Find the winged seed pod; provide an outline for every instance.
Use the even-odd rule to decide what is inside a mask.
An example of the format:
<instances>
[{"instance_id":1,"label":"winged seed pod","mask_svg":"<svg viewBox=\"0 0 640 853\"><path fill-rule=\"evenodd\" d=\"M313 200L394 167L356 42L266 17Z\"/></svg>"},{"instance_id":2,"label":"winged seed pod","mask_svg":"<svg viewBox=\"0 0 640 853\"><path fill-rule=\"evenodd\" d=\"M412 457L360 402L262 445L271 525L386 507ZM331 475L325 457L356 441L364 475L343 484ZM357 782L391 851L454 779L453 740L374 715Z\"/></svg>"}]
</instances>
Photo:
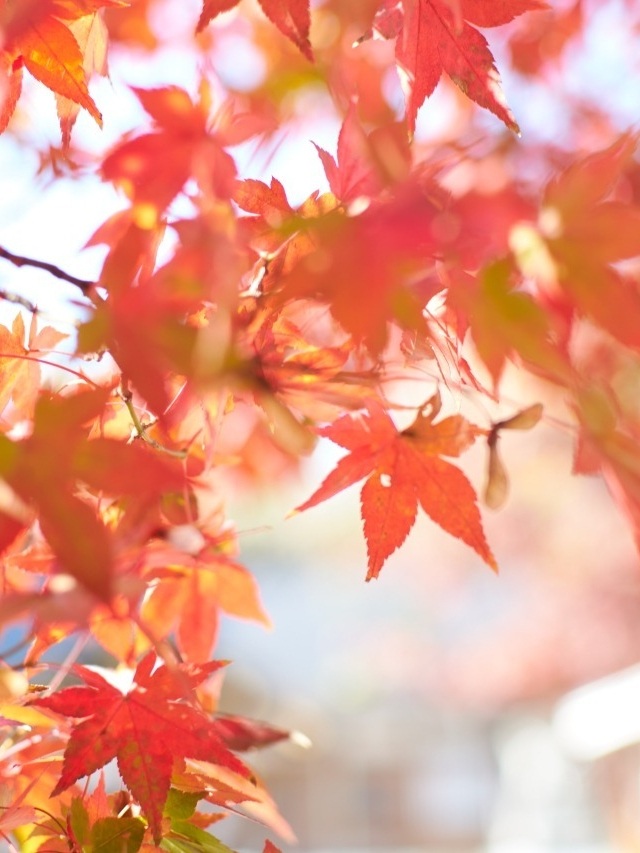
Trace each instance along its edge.
<instances>
[{"instance_id":1,"label":"winged seed pod","mask_svg":"<svg viewBox=\"0 0 640 853\"><path fill-rule=\"evenodd\" d=\"M542 404L537 403L526 408L509 418L493 424L488 436L488 442L489 454L487 470L487 479L483 495L484 502L490 509L498 509L503 506L507 498L509 489L509 482L507 473L498 452L498 442L500 431L505 429L518 430L528 430L534 427L540 420L543 410Z\"/></svg>"}]
</instances>

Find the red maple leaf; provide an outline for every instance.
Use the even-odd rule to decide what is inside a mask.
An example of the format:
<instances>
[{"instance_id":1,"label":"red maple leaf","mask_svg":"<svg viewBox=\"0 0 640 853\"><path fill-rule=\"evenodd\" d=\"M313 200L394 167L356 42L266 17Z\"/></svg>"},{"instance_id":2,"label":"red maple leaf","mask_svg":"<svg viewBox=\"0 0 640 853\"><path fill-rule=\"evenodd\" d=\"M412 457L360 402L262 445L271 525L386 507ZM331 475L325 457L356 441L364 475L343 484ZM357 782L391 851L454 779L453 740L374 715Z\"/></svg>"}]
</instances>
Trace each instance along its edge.
<instances>
[{"instance_id":1,"label":"red maple leaf","mask_svg":"<svg viewBox=\"0 0 640 853\"><path fill-rule=\"evenodd\" d=\"M384 183L375 167L380 165L374 161L370 136L366 135L357 118L355 107L352 103L342 124L337 144L337 160L319 146L315 145L320 158L332 192L338 199L347 204L362 196L368 197L377 195L381 190Z\"/></svg>"},{"instance_id":2,"label":"red maple leaf","mask_svg":"<svg viewBox=\"0 0 640 853\"><path fill-rule=\"evenodd\" d=\"M313 59L309 37L310 21L309 0L258 0L264 13L279 30L295 44L308 59ZM239 0L204 0L203 9L197 27L197 32L203 30L214 17L233 8L238 4Z\"/></svg>"},{"instance_id":3,"label":"red maple leaf","mask_svg":"<svg viewBox=\"0 0 640 853\"><path fill-rule=\"evenodd\" d=\"M635 280L626 277L612 264L640 256L640 211L637 206L610 196L633 159L639 140L638 134L625 134L608 148L577 160L549 183L545 191L537 227L553 261L553 281L543 281L541 275L537 276L544 292L561 289L568 310L590 318L623 344L636 349L640 349L640 298Z\"/></svg>"},{"instance_id":4,"label":"red maple leaf","mask_svg":"<svg viewBox=\"0 0 640 853\"><path fill-rule=\"evenodd\" d=\"M237 715L219 714L216 717L216 726L219 734L229 748L235 751L243 751L265 747L284 740L288 740L291 736L290 732L253 719Z\"/></svg>"},{"instance_id":5,"label":"red maple leaf","mask_svg":"<svg viewBox=\"0 0 640 853\"><path fill-rule=\"evenodd\" d=\"M300 220L301 231L284 247L281 270L276 257L264 282L265 289L277 290L275 305L293 299L312 299L329 304L332 315L357 344L364 344L371 353L378 355L388 342L389 323L394 321L404 329L426 331L422 307L410 285L431 261L438 250L432 227L436 208L422 189L402 184L386 200L373 203L359 215L345 215L342 211L332 210L307 222Z\"/></svg>"},{"instance_id":6,"label":"red maple leaf","mask_svg":"<svg viewBox=\"0 0 640 853\"><path fill-rule=\"evenodd\" d=\"M103 179L119 184L135 202L154 206L158 215L164 211L192 175L196 175L202 189L223 197L230 195L235 177L234 160L221 146L239 141L235 132L236 117L224 110L220 112L216 134L209 131L210 94L207 86L203 85L199 102L195 103L184 89L174 86L147 90L133 89L142 106L155 122L154 131L122 142L105 159L102 166ZM246 139L256 131L253 125L241 138Z\"/></svg>"},{"instance_id":7,"label":"red maple leaf","mask_svg":"<svg viewBox=\"0 0 640 853\"><path fill-rule=\"evenodd\" d=\"M224 664L216 661L201 665L179 665L173 668L163 665L154 670L155 654L150 652L140 662L134 674L132 687L126 693L119 690L94 671L77 665L73 670L86 681L86 686L73 686L34 701L39 706L69 717L85 718L74 725L65 752L61 777L50 796L55 797L80 778L95 772L116 757L123 781L141 806L157 845L162 837L162 813L169 792L174 758L187 757L214 762L246 777L250 776L248 768L228 750L215 722L196 706L193 689Z\"/></svg>"},{"instance_id":8,"label":"red maple leaf","mask_svg":"<svg viewBox=\"0 0 640 853\"><path fill-rule=\"evenodd\" d=\"M504 99L497 70L486 40L472 24L481 27L494 27L507 23L517 16L529 10L546 8L546 4L540 0L451 0L403 0L401 13L397 0L383 0L374 22L374 29L387 38L398 36L396 47L396 58L407 88L407 119L410 129L414 130L417 111L427 97L431 95L444 72L472 100L491 111L515 132L519 132L518 126Z\"/></svg>"},{"instance_id":9,"label":"red maple leaf","mask_svg":"<svg viewBox=\"0 0 640 853\"><path fill-rule=\"evenodd\" d=\"M486 541L473 487L459 468L444 460L441 456L457 456L471 445L482 431L458 414L433 423L441 405L436 396L419 413L412 425L400 432L384 409L374 402L368 404L366 413L356 418L345 416L318 432L350 451L338 464L314 494L295 511L303 511L327 499L360 480L367 478L361 492L361 509L368 554L367 580L377 577L386 559L404 542L416 519L418 504L441 527L473 548L487 564L496 569L496 562Z\"/></svg>"}]
</instances>

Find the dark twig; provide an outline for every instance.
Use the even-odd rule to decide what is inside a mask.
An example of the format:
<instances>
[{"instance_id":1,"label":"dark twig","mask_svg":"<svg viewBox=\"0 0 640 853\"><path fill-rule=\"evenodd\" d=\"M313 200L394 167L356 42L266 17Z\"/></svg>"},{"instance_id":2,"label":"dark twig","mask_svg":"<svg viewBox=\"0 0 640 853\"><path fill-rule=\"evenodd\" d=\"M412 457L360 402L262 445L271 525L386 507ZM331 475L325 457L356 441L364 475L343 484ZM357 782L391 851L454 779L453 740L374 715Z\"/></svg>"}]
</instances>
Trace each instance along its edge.
<instances>
[{"instance_id":1,"label":"dark twig","mask_svg":"<svg viewBox=\"0 0 640 853\"><path fill-rule=\"evenodd\" d=\"M74 285L80 289L84 295L89 295L90 291L96 286L96 282L83 279L74 276L64 271L55 265L50 263L41 261L14 254L0 246L0 257L4 258L18 267L29 266L46 271L55 277Z\"/></svg>"}]
</instances>

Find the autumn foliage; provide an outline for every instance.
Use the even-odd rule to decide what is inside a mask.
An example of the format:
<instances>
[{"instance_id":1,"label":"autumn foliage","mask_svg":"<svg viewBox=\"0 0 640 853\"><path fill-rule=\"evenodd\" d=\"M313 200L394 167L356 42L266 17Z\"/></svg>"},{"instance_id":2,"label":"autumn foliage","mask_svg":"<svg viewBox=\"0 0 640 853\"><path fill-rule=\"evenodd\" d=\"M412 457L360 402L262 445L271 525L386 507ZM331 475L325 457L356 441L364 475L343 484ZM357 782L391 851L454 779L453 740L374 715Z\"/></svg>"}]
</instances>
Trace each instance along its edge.
<instances>
[{"instance_id":1,"label":"autumn foliage","mask_svg":"<svg viewBox=\"0 0 640 853\"><path fill-rule=\"evenodd\" d=\"M261 470L293 471L321 438L345 452L296 512L308 511L358 483L367 560L366 579L375 579L410 533L419 511L469 549L480 571L500 565L483 529L482 505L499 509L510 485L498 448L503 431L535 429L550 398L555 422L574 437L574 473L601 476L640 543L640 414L635 393L640 369L640 179L636 134L618 126L603 107L573 105L578 132L566 147L519 140L518 103L507 104L491 45L526 79L556 65L582 25L581 1L556 5L536 0L328 0L310 10L308 0L205 0L191 26L190 58L201 71L193 92L177 85L133 88L142 123L96 155L75 144L79 114L108 125L91 90L96 75L106 75L109 46L114 81L123 52L157 50L153 0L6 0L0 4L0 131L17 134L36 121L21 96L28 77L52 92L62 133L40 157L42 172L54 178L98 176L118 192L122 207L99 226L88 245L102 247L104 261L94 280L81 279L40 257L35 237L32 258L0 247L3 268L12 272L0 332L0 545L2 552L1 627L27 626L21 663L0 668L2 751L0 758L0 836L25 851L229 851L215 836L215 824L229 814L253 816L286 842L293 837L262 783L239 754L289 737L276 727L216 710L224 662L214 659L220 618L230 616L270 624L224 508L225 488L262 481ZM326 184L300 201L286 176L250 177L241 146L268 146L296 120L296 96L307 87L321 87L341 123L333 153L316 144ZM56 329L20 292L20 268L32 266L75 288L75 333ZM207 60L228 27L262 55L264 79L239 90L217 78ZM71 654L57 668L41 660L44 653L69 636L93 641L112 657L113 670L80 665ZM452 136L423 133L418 120L440 82L455 109ZM515 374L528 377L529 399L516 405L502 391ZM385 81L395 67L402 83L404 108L390 104ZM122 790L107 792L102 769L116 759ZM484 454L484 480L465 471L465 453ZM630 24L640 28L638 9L627 3ZM278 853L268 839L263 853Z\"/></svg>"}]
</instances>

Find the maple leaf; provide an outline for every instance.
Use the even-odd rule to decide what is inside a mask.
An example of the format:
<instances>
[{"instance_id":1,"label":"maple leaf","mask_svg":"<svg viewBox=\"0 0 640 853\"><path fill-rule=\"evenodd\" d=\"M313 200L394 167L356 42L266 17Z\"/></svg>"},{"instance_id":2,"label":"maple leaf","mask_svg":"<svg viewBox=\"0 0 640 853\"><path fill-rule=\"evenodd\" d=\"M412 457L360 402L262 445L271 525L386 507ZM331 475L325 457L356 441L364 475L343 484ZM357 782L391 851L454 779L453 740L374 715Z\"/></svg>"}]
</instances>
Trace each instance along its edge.
<instances>
[{"instance_id":1,"label":"maple leaf","mask_svg":"<svg viewBox=\"0 0 640 853\"><path fill-rule=\"evenodd\" d=\"M89 321L79 328L79 344L83 352L94 352L109 348L127 380L139 391L154 412L162 418L171 399L169 395L170 375L177 373L193 378L196 372L203 378L212 368L198 370L197 349L198 324L189 318L201 310L203 301L215 296L219 304L235 301L237 291L237 279L244 271L231 240L215 226L233 228L234 217L230 207L220 205L216 217L177 221L171 224L179 239L179 245L169 262L152 273L156 252L165 229L159 226L150 230L137 226L134 212L108 220L93 237L91 243L103 242L112 246L103 268L99 282L109 290L109 299L99 304Z\"/></svg>"},{"instance_id":2,"label":"maple leaf","mask_svg":"<svg viewBox=\"0 0 640 853\"><path fill-rule=\"evenodd\" d=\"M133 89L141 104L158 125L155 132L141 135L120 144L104 159L102 170L103 178L118 185L139 205L152 205L160 215L181 189L192 173L194 159L197 155L204 164L208 162L209 176L217 180L218 190L225 194L223 186L235 177L235 167L229 155L225 153L207 131L208 105L202 102L195 104L185 90L175 86L150 90ZM167 158L167 151L171 151L171 157Z\"/></svg>"},{"instance_id":3,"label":"maple leaf","mask_svg":"<svg viewBox=\"0 0 640 853\"><path fill-rule=\"evenodd\" d=\"M313 59L309 36L310 23L309 0L258 0L264 13L279 30L294 43L309 60ZM203 9L197 25L197 32L202 31L214 17L233 8L238 4L239 0L204 0Z\"/></svg>"},{"instance_id":4,"label":"maple leaf","mask_svg":"<svg viewBox=\"0 0 640 853\"><path fill-rule=\"evenodd\" d=\"M343 343L333 346L323 346L310 342L294 320L296 307L294 302L291 311L273 312L256 310L251 322L245 329L246 335L239 335L233 348L224 359L224 372L236 394L250 394L267 416L274 440L284 449L295 454L309 453L315 443L315 437L304 421L327 421L337 416L345 408L357 409L371 393L366 380L373 381L373 371L368 375L343 370L352 353L351 345L337 325L335 331ZM307 305L302 320L311 324L313 306ZM323 309L318 305L316 313L321 318Z\"/></svg>"},{"instance_id":5,"label":"maple leaf","mask_svg":"<svg viewBox=\"0 0 640 853\"><path fill-rule=\"evenodd\" d=\"M92 794L85 798L73 797L66 819L69 847L74 850L90 849L107 851L122 851L122 853L135 853L141 846L146 827L141 817L133 817L129 814L117 816L111 811L104 783L104 774L100 773L99 782Z\"/></svg>"},{"instance_id":6,"label":"maple leaf","mask_svg":"<svg viewBox=\"0 0 640 853\"><path fill-rule=\"evenodd\" d=\"M495 385L497 387L506 362L518 355L530 366L550 380L562 384L570 382L573 372L564 353L554 339L549 316L533 297L515 285L513 265L507 260L495 262L480 271L475 278L465 274L453 275L448 296L449 305L466 317L478 352L488 369Z\"/></svg>"},{"instance_id":7,"label":"maple leaf","mask_svg":"<svg viewBox=\"0 0 640 853\"><path fill-rule=\"evenodd\" d=\"M126 693L119 690L97 673L78 665L73 670L84 679L86 686L70 687L46 697L34 700L33 704L66 716L84 719L74 725L65 752L61 776L51 796L55 797L83 776L91 774L116 757L121 776L134 797L140 804L151 829L155 843L159 844L162 837L162 815L170 787L172 769L175 757L187 757L211 761L246 777L250 775L248 768L227 749L214 722L196 706L192 690L224 664L215 661L202 665L178 665L172 669L163 664L154 671L155 653L149 653L140 662L134 673L132 686Z\"/></svg>"},{"instance_id":8,"label":"maple leaf","mask_svg":"<svg viewBox=\"0 0 640 853\"><path fill-rule=\"evenodd\" d=\"M361 511L368 554L367 580L377 577L386 559L404 542L416 519L418 504L443 529L472 547L489 566L497 570L496 562L486 541L473 487L459 468L444 460L441 456L457 456L471 445L482 431L458 414L433 422L440 405L436 396L420 411L412 425L400 432L378 401L369 403L366 412L357 418L345 416L318 432L350 451L338 464L312 496L294 511L301 512L326 500L349 486L367 478L361 492Z\"/></svg>"},{"instance_id":9,"label":"maple leaf","mask_svg":"<svg viewBox=\"0 0 640 853\"><path fill-rule=\"evenodd\" d=\"M32 780L8 806L2 806L0 812L0 837L6 838L6 832L35 823L37 815L36 811L32 805L21 805L31 790L37 784L37 778ZM6 720L6 722L15 722Z\"/></svg>"},{"instance_id":10,"label":"maple leaf","mask_svg":"<svg viewBox=\"0 0 640 853\"><path fill-rule=\"evenodd\" d=\"M578 159L546 186L536 228L514 229L516 250L520 244L523 272L527 272L527 253L545 255L549 261L545 275L532 268L543 294L558 291L568 310L591 319L626 346L640 349L640 295L635 281L627 278L613 265L620 261L640 256L640 210L637 205L609 197L632 160L638 142L638 134L624 134L608 148Z\"/></svg>"},{"instance_id":11,"label":"maple leaf","mask_svg":"<svg viewBox=\"0 0 640 853\"><path fill-rule=\"evenodd\" d=\"M23 66L21 60L14 60L5 53L0 53L0 134L6 129L14 113L20 97L22 86Z\"/></svg>"},{"instance_id":12,"label":"maple leaf","mask_svg":"<svg viewBox=\"0 0 640 853\"><path fill-rule=\"evenodd\" d=\"M264 723L238 715L217 714L215 720L218 733L229 748L235 751L244 751L264 747L291 738L291 733Z\"/></svg>"},{"instance_id":13,"label":"maple leaf","mask_svg":"<svg viewBox=\"0 0 640 853\"><path fill-rule=\"evenodd\" d=\"M99 352L106 346L112 350L126 384L130 383L142 396L148 404L149 409L162 418L170 400L167 389L167 373L170 369L187 376L191 371L191 361L196 339L196 330L188 326L176 311L175 303L157 288L146 285L132 288L127 292L118 292L98 307L91 319L79 328L79 345L82 352Z\"/></svg>"},{"instance_id":14,"label":"maple leaf","mask_svg":"<svg viewBox=\"0 0 640 853\"><path fill-rule=\"evenodd\" d=\"M148 552L146 580L154 582L141 610L141 617L145 623L164 636L177 623L177 640L181 651L188 660L202 660L209 656L217 638L220 611L232 616L256 621L267 627L271 624L261 605L255 580L243 566L225 556L214 551L193 557L167 547Z\"/></svg>"},{"instance_id":15,"label":"maple leaf","mask_svg":"<svg viewBox=\"0 0 640 853\"><path fill-rule=\"evenodd\" d=\"M222 105L210 122L211 97L208 84L202 81L198 103L194 102L185 90L175 85L154 89L133 89L142 106L155 122L155 130L125 141L115 147L101 165L103 178L120 186L143 212L146 206L146 218L154 222L180 191L190 177L195 177L202 191L220 198L228 198L233 190L236 168L232 157L224 150L224 146L236 145L268 129L268 124L257 115L235 114L229 104Z\"/></svg>"},{"instance_id":16,"label":"maple leaf","mask_svg":"<svg viewBox=\"0 0 640 853\"><path fill-rule=\"evenodd\" d=\"M481 27L493 27L505 24L526 11L546 8L547 4L539 0L461 0L402 0L402 13L396 0L384 0L374 20L374 29L386 38L397 36L396 59L407 89L407 120L410 130L414 131L417 112L424 100L430 96L444 72L472 100L491 111L511 129L519 133L518 125L506 104L492 54L484 37L472 24Z\"/></svg>"},{"instance_id":17,"label":"maple leaf","mask_svg":"<svg viewBox=\"0 0 640 853\"><path fill-rule=\"evenodd\" d=\"M88 90L84 64L83 47L88 48L88 41L81 46L72 30L74 27L84 42L82 31L85 25L74 25L74 21L88 14L86 10L78 5L51 0L39 9L31 10L10 35L3 49L3 64L6 69L11 64L9 96L0 115L0 131L5 129L20 95L21 81L19 70L23 65L39 81L59 96L88 111L101 128L102 117ZM71 113L63 107L62 118L63 137L71 129L65 116ZM68 16L71 20L69 26L59 19ZM96 4L90 4L90 10L94 12ZM98 6L105 6L107 2L100 2Z\"/></svg>"},{"instance_id":18,"label":"maple leaf","mask_svg":"<svg viewBox=\"0 0 640 853\"><path fill-rule=\"evenodd\" d=\"M404 126L400 123L387 124L367 133L359 122L355 103L351 101L338 136L336 158L314 143L324 169L332 193L344 203L348 204L354 200L378 196L385 186L406 179L409 173L412 158L410 146Z\"/></svg>"},{"instance_id":19,"label":"maple leaf","mask_svg":"<svg viewBox=\"0 0 640 853\"><path fill-rule=\"evenodd\" d=\"M382 182L369 160L368 139L357 120L355 106L351 104L340 130L337 147L337 161L326 151L317 145L315 146L320 158L332 192L341 201L348 203L360 197L376 196L382 188Z\"/></svg>"},{"instance_id":20,"label":"maple leaf","mask_svg":"<svg viewBox=\"0 0 640 853\"><path fill-rule=\"evenodd\" d=\"M262 256L270 254L268 269L263 268L263 275L260 282L261 288L266 291L276 287L281 277L291 271L299 260L314 250L315 244L311 229L314 220L319 220L339 207L339 200L331 193L320 195L315 191L296 209L289 204L284 187L276 178L272 178L270 185L254 179L237 182L233 198L240 208L255 216L241 218L239 222L240 232L248 246Z\"/></svg>"},{"instance_id":21,"label":"maple leaf","mask_svg":"<svg viewBox=\"0 0 640 853\"><path fill-rule=\"evenodd\" d=\"M184 771L175 770L176 788L186 791L199 792L205 790L207 801L221 808L230 809L233 813L242 814L246 813L251 819L260 821L289 843L294 844L296 839L290 827L278 812L276 805L257 779L249 779L232 772L223 766L195 759L187 759L184 763Z\"/></svg>"},{"instance_id":22,"label":"maple leaf","mask_svg":"<svg viewBox=\"0 0 640 853\"><path fill-rule=\"evenodd\" d=\"M98 389L81 391L66 397L40 396L35 409L33 432L27 438L16 442L0 435L0 474L22 500L37 509L42 532L65 570L100 598L107 600L109 596L114 555L113 537L98 517L94 508L77 495L79 481L99 492L127 496L141 507L149 501L157 501L165 491L180 490L184 482L182 471L169 460L160 457L148 448L105 438L87 439L88 424L102 414L110 391Z\"/></svg>"},{"instance_id":23,"label":"maple leaf","mask_svg":"<svg viewBox=\"0 0 640 853\"><path fill-rule=\"evenodd\" d=\"M103 19L100 14L87 15L70 22L69 29L75 37L83 57L83 70L87 79L95 72L105 77L107 73L107 49L108 33ZM56 94L56 100L62 135L62 144L63 150L69 148L71 132L79 112L81 104L62 94Z\"/></svg>"},{"instance_id":24,"label":"maple leaf","mask_svg":"<svg viewBox=\"0 0 640 853\"><path fill-rule=\"evenodd\" d=\"M32 319L29 335L28 348L25 344L25 328L22 314L18 313L14 319L11 331L4 326L0 326L0 413L3 413L10 400L13 404L14 410L11 414L11 422L32 419L40 385L41 369L36 357L30 354L41 350L48 351L69 336L49 326L45 327L38 332L35 315Z\"/></svg>"},{"instance_id":25,"label":"maple leaf","mask_svg":"<svg viewBox=\"0 0 640 853\"><path fill-rule=\"evenodd\" d=\"M287 244L281 270L277 271L277 263L270 264L270 275L264 286L275 291L274 302L277 307L292 298L312 299L328 303L332 314L357 345L362 344L374 355L378 355L387 344L390 322L396 322L401 328L425 332L426 327L421 304L410 285L432 260L438 248L431 225L436 212L434 206L421 187L399 186L395 193L382 201L378 200L357 216L334 210L308 221L300 220L300 241Z\"/></svg>"}]
</instances>

